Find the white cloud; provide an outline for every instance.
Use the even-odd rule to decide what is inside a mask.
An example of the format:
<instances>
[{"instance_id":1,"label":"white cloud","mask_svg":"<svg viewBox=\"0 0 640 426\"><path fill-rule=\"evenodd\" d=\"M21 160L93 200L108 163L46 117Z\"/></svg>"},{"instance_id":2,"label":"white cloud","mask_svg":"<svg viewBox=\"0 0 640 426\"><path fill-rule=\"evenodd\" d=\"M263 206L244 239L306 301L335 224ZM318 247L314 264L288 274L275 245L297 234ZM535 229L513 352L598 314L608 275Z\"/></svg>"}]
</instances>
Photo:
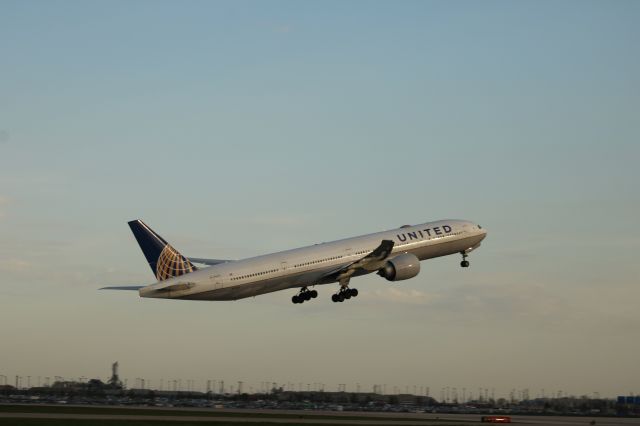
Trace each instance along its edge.
<instances>
[{"instance_id":1,"label":"white cloud","mask_svg":"<svg viewBox=\"0 0 640 426\"><path fill-rule=\"evenodd\" d=\"M274 32L286 34L292 31L292 28L288 25L279 25L274 28Z\"/></svg>"},{"instance_id":2,"label":"white cloud","mask_svg":"<svg viewBox=\"0 0 640 426\"><path fill-rule=\"evenodd\" d=\"M388 288L377 289L373 291L364 291L361 296L363 300L377 302L387 302L403 304L422 305L433 303L437 298L437 296L413 289L405 289L397 287L386 287Z\"/></svg>"},{"instance_id":3,"label":"white cloud","mask_svg":"<svg viewBox=\"0 0 640 426\"><path fill-rule=\"evenodd\" d=\"M5 214L5 208L9 203L9 199L5 197L1 196L0 197L0 219L4 218Z\"/></svg>"},{"instance_id":4,"label":"white cloud","mask_svg":"<svg viewBox=\"0 0 640 426\"><path fill-rule=\"evenodd\" d=\"M10 258L6 259L0 259L0 271L9 272L21 272L27 269L31 264L27 261L22 259L14 258Z\"/></svg>"}]
</instances>

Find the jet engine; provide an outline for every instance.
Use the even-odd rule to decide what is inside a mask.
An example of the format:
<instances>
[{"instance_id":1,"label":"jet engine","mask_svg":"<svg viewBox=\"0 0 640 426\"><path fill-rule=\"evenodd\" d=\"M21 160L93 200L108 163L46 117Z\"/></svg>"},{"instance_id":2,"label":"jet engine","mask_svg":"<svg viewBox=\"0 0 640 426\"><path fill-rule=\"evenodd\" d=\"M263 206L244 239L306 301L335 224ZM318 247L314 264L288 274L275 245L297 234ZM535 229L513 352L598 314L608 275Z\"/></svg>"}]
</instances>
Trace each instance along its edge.
<instances>
[{"instance_id":1,"label":"jet engine","mask_svg":"<svg viewBox=\"0 0 640 426\"><path fill-rule=\"evenodd\" d=\"M387 261L384 267L376 273L390 281L397 281L409 279L415 277L420 271L420 261L414 254L408 253L404 253Z\"/></svg>"}]
</instances>

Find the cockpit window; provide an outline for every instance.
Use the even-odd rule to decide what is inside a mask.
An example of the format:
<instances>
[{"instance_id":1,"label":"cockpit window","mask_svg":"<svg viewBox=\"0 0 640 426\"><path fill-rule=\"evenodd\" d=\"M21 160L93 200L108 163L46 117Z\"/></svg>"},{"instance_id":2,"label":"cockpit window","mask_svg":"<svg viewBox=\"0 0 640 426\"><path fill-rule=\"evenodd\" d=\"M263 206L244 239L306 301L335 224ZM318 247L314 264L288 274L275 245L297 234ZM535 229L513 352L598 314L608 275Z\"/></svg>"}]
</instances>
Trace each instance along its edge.
<instances>
[{"instance_id":1,"label":"cockpit window","mask_svg":"<svg viewBox=\"0 0 640 426\"><path fill-rule=\"evenodd\" d=\"M403 225L400 227L401 229L405 228L409 228L413 225Z\"/></svg>"},{"instance_id":2,"label":"cockpit window","mask_svg":"<svg viewBox=\"0 0 640 426\"><path fill-rule=\"evenodd\" d=\"M479 225L477 225L478 227L478 229L482 229L483 228Z\"/></svg>"}]
</instances>

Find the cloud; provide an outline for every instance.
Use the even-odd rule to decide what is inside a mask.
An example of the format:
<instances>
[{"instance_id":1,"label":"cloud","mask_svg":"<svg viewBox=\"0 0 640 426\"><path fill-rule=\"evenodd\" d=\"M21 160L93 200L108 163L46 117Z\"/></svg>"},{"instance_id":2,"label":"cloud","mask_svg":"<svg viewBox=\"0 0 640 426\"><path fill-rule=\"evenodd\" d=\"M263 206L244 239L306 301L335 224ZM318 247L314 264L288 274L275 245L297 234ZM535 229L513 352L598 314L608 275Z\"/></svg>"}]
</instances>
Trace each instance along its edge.
<instances>
[{"instance_id":1,"label":"cloud","mask_svg":"<svg viewBox=\"0 0 640 426\"><path fill-rule=\"evenodd\" d=\"M31 264L27 261L22 259L14 258L10 258L6 259L0 259L0 271L7 272L22 272L26 270Z\"/></svg>"},{"instance_id":2,"label":"cloud","mask_svg":"<svg viewBox=\"0 0 640 426\"><path fill-rule=\"evenodd\" d=\"M9 203L9 199L0 195L0 219L2 219L5 215L5 208Z\"/></svg>"},{"instance_id":3,"label":"cloud","mask_svg":"<svg viewBox=\"0 0 640 426\"><path fill-rule=\"evenodd\" d=\"M291 26L287 25L279 25L275 27L274 28L274 32L284 34L292 32L292 30Z\"/></svg>"},{"instance_id":4,"label":"cloud","mask_svg":"<svg viewBox=\"0 0 640 426\"><path fill-rule=\"evenodd\" d=\"M377 302L418 305L426 305L436 302L437 296L413 289L404 289L396 287L388 287L381 289L377 289L373 291L366 291L362 292L362 298L364 301Z\"/></svg>"}]
</instances>

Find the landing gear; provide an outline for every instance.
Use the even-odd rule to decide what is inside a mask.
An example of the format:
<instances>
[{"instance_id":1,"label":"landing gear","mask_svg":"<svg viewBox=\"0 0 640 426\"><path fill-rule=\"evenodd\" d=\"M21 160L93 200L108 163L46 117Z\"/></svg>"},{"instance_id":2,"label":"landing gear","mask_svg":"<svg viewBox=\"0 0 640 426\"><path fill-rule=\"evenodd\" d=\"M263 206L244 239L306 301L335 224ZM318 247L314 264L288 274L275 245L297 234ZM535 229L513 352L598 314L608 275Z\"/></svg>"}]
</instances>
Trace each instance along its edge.
<instances>
[{"instance_id":1,"label":"landing gear","mask_svg":"<svg viewBox=\"0 0 640 426\"><path fill-rule=\"evenodd\" d=\"M460 264L461 267L465 268L469 267L470 263L465 259L469 256L468 255L467 253L463 251L461 254L463 259Z\"/></svg>"},{"instance_id":2,"label":"landing gear","mask_svg":"<svg viewBox=\"0 0 640 426\"><path fill-rule=\"evenodd\" d=\"M296 304L300 303L300 304L305 302L317 297L319 293L315 290L309 290L305 287L303 288L302 288L299 294L293 296L291 300L292 300L292 303Z\"/></svg>"},{"instance_id":3,"label":"landing gear","mask_svg":"<svg viewBox=\"0 0 640 426\"><path fill-rule=\"evenodd\" d=\"M331 298L333 302L342 302L358 295L358 290L354 288L352 289L351 289L347 287L342 287L338 293L334 294L333 294Z\"/></svg>"}]
</instances>

